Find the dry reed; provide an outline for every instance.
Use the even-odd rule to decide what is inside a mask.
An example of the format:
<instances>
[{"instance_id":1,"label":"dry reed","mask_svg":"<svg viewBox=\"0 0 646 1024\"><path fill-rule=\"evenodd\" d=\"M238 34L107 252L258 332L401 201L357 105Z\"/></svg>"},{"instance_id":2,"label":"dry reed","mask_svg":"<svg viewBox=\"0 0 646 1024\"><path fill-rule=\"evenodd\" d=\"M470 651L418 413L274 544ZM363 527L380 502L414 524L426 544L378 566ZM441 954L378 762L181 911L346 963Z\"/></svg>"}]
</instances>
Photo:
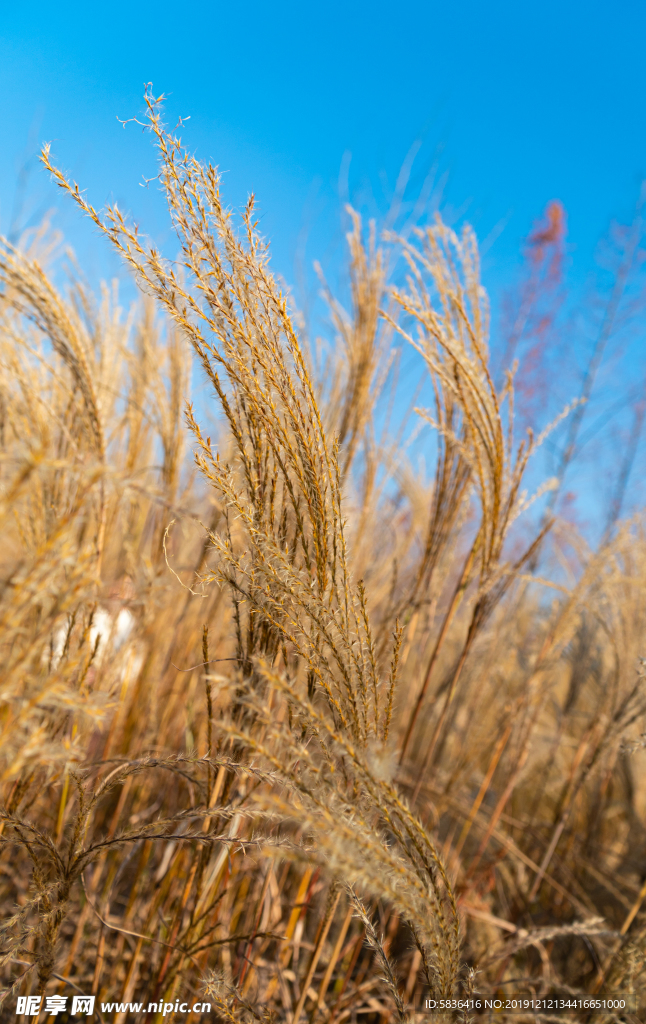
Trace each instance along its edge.
<instances>
[{"instance_id":1,"label":"dry reed","mask_svg":"<svg viewBox=\"0 0 646 1024\"><path fill-rule=\"evenodd\" d=\"M142 1003L139 1013L113 1007L114 1019L163 1017L147 1005L205 998L224 1021L411 1020L425 999L502 993L512 985L538 993L644 992L644 791L639 781L646 688L641 670L646 542L640 517L624 524L593 553L560 522L553 524L554 551L578 551L568 579L550 585L548 559L531 575L551 519L529 532L520 519L533 502L522 490L528 460L554 424L515 442L513 373L495 387L488 352L488 315L473 233L455 234L440 220L409 240L365 234L356 213L349 233L351 312L328 294L338 341L323 370L300 339L255 224L253 198L237 224L222 202L218 172L194 159L162 124L160 102L147 92L147 122L160 154L160 177L181 250L173 263L149 245L115 206L100 215L44 155L55 179L117 248L145 294L140 307L124 319L114 293L104 290L98 302L78 279L65 294L55 286L43 235L0 250L0 404L2 553L2 843L4 1016L13 1017L16 994L93 992L100 1003ZM416 478L397 443L375 429L375 405L393 386L398 344L412 345L426 369L435 407L418 413L436 432L436 468L431 486ZM203 402L190 404L191 351L215 404L209 427ZM409 268L406 284L390 288L386 269L398 254ZM194 468L184 454L192 435Z\"/></svg>"}]
</instances>

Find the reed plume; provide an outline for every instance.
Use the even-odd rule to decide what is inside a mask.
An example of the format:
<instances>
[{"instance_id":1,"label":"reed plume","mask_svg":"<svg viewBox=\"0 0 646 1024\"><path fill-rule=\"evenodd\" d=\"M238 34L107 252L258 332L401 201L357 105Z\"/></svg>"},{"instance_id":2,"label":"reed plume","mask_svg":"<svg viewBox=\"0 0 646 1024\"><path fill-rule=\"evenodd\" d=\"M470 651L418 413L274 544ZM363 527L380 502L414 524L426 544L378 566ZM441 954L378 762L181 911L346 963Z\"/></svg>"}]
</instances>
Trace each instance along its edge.
<instances>
[{"instance_id":1,"label":"reed plume","mask_svg":"<svg viewBox=\"0 0 646 1024\"><path fill-rule=\"evenodd\" d=\"M94 296L76 273L65 290L46 233L0 249L0 513L6 537L0 590L2 770L3 1014L10 1019L15 994L92 992L115 1020L163 1018L162 1004L201 999L228 1022L411 1020L426 999L490 996L520 983L535 992L642 994L643 878L640 765L646 694L641 666L646 555L642 518L625 521L592 552L570 527L540 511L549 481L526 496L529 460L562 418L516 440L513 367L499 387L490 368L488 310L473 231L454 232L440 219L405 238L380 234L350 210L348 309L326 288L334 333L323 368L297 330L293 308L273 276L251 197L239 220L225 207L217 168L198 162L163 125L161 102L148 90L145 109L180 254L171 262L114 205L100 214L43 153L54 179L117 249L144 295L124 316L114 287ZM405 433L392 438L376 403L398 401L400 345L409 347L431 400L405 396L434 434L434 468L427 482L408 463ZM209 388L209 398L191 401L191 357ZM408 273L394 288L390 274L402 258Z\"/></svg>"}]
</instances>

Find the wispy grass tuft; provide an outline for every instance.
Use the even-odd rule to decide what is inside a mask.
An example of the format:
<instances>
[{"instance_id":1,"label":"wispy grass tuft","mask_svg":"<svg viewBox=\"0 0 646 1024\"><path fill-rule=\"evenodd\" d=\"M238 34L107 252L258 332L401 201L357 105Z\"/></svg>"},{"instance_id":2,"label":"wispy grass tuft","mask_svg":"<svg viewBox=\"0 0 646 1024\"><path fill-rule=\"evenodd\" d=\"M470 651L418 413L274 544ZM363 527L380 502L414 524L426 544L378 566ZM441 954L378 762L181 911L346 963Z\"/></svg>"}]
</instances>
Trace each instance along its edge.
<instances>
[{"instance_id":1,"label":"wispy grass tuft","mask_svg":"<svg viewBox=\"0 0 646 1024\"><path fill-rule=\"evenodd\" d=\"M140 304L124 316L113 290L94 295L74 276L65 290L45 237L0 249L0 509L5 539L0 580L2 841L4 1015L11 1017L16 994L93 992L100 1002L158 1004L210 999L214 1013L228 1022L412 1020L425 999L498 992L513 984L538 993L636 992L644 1000L643 722L646 702L642 657L646 542L640 516L618 526L595 553L563 522L540 513L549 480L527 497L528 461L562 417L516 439L513 367L498 387L489 356L489 317L474 234L454 232L441 220L402 239L365 228L353 210L349 237L350 313L327 291L335 335L322 366L299 336L290 304L273 277L251 198L238 221L224 205L218 171L192 157L162 123L161 100L147 92L147 123L161 162L159 178L179 241L179 257L169 262L114 206L99 214L43 152L54 179L117 249L143 291ZM433 408L408 395L436 439L431 483L417 476L377 404L394 400L401 344L417 357ZM191 404L191 358L209 387L209 399ZM393 288L388 274L400 259L408 270Z\"/></svg>"}]
</instances>

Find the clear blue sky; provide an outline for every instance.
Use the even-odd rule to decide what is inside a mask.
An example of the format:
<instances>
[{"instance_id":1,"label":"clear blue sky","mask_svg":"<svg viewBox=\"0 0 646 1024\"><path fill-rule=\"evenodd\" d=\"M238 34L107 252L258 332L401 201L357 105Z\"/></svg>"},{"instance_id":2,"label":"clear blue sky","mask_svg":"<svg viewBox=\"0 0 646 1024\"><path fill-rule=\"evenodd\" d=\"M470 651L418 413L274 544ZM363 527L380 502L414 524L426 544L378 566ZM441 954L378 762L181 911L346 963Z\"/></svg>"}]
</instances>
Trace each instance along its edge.
<instances>
[{"instance_id":1,"label":"clear blue sky","mask_svg":"<svg viewBox=\"0 0 646 1024\"><path fill-rule=\"evenodd\" d=\"M0 228L7 232L18 200L20 224L57 205L56 220L80 251L89 274L110 266L106 246L60 197L35 161L25 163L43 140L52 140L55 159L84 187L95 206L115 198L161 243L168 238L165 211L155 188L140 188L141 177L156 173L149 141L134 124L125 129L116 121L139 113L144 81L169 95L168 118L191 115L182 135L189 147L226 170L227 198L237 206L254 189L259 199L264 232L273 240L274 267L293 282L296 257L306 236L305 264L316 257L333 270L339 254L339 179L347 177L350 197L367 210L383 210L410 146L422 139L410 187L418 189L435 159L449 217L464 212L482 239L496 239L486 248L485 283L494 294L516 265L519 245L549 200L560 199L568 214L571 273L580 284L592 267L594 247L614 216L629 220L641 179L646 175L646 3L635 0L522 0L395 2L351 0L322 3L263 2L124 3L10 3L0 0ZM30 170L23 193L15 191L21 167Z\"/></svg>"},{"instance_id":2,"label":"clear blue sky","mask_svg":"<svg viewBox=\"0 0 646 1024\"><path fill-rule=\"evenodd\" d=\"M113 195L156 231L162 228L162 208L136 184L152 167L146 142L131 125L125 132L116 121L139 111L144 80L170 95L170 114L192 115L184 135L189 145L227 170L234 202L256 190L280 268L289 277L299 231L308 223L315 242L322 220L332 219L343 153L351 154L349 178L353 195L369 180L379 203L383 177L392 185L411 144L424 133L425 145L418 159L420 175L441 146L441 169L449 174L446 196L455 209L465 205L482 238L504 220L506 227L494 250L504 263L549 199L559 198L568 210L570 241L586 259L611 216L626 213L634 199L638 178L646 173L646 77L644 73L646 3L563 0L373 3L214 2L170 3L12 3L0 3L1 223L6 230L19 164L39 140L52 138L55 155L100 204ZM43 175L30 183L30 194L47 201Z\"/></svg>"}]
</instances>

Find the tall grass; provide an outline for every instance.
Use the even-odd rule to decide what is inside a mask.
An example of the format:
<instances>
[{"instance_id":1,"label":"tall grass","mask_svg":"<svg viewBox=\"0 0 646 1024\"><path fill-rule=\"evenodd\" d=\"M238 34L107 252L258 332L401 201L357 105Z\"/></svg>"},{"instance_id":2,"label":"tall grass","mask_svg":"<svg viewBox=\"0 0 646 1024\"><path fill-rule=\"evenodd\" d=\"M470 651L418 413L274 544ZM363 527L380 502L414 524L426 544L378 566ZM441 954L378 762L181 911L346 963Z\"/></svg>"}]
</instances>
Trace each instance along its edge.
<instances>
[{"instance_id":1,"label":"tall grass","mask_svg":"<svg viewBox=\"0 0 646 1024\"><path fill-rule=\"evenodd\" d=\"M99 214L43 153L51 174L118 250L143 291L141 305L125 316L113 291L94 296L76 273L63 293L43 235L1 249L2 575L2 843L4 1016L14 1017L16 994L94 992L100 1002L172 1003L202 996L225 1021L411 1019L425 999L515 990L644 994L644 790L639 778L646 693L642 670L646 541L640 517L622 524L592 553L570 532L579 559L551 579L543 538L566 527L529 509L554 483L527 494L528 461L558 421L516 438L513 371L497 387L488 350L488 312L473 232L457 235L440 220L407 239L366 237L356 212L349 237L350 311L329 295L337 342L322 365L299 336L287 299L273 278L250 200L238 224L222 202L218 171L195 160L163 125L159 102L147 94L148 125L159 153L160 179L179 242L179 258L168 262L114 206ZM399 345L413 346L426 369L434 407L417 411L436 433L436 467L429 486L406 463L405 446L377 427L377 406L387 401ZM190 405L191 358L209 389L209 400ZM392 289L386 269L399 256L407 263L407 280Z\"/></svg>"}]
</instances>

